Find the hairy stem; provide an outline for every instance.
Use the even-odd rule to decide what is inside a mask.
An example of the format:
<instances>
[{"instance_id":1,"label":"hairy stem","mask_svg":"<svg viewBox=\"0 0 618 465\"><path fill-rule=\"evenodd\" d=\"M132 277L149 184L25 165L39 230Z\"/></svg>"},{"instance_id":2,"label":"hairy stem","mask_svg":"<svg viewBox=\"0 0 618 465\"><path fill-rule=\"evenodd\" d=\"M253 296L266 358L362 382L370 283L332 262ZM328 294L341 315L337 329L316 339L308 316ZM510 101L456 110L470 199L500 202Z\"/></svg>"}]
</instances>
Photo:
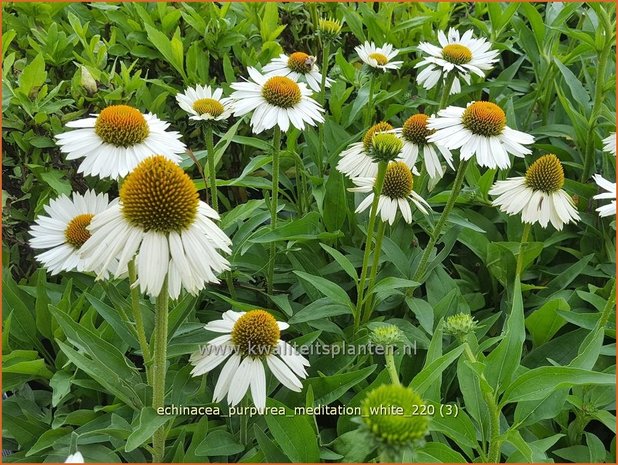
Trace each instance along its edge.
<instances>
[{"instance_id":1,"label":"hairy stem","mask_svg":"<svg viewBox=\"0 0 618 465\"><path fill-rule=\"evenodd\" d=\"M213 134L213 129L211 124L207 124L205 132L206 136L207 160L208 160L209 174L209 181L210 187L212 208L218 212L218 193L216 183L216 165L214 149Z\"/></svg>"},{"instance_id":2,"label":"hairy stem","mask_svg":"<svg viewBox=\"0 0 618 465\"><path fill-rule=\"evenodd\" d=\"M356 332L360 326L365 284L367 276L369 257L371 252L374 228L377 215L377 209L380 195L387 167L387 162L380 162L378 166L378 171L373 192L374 196L370 212L367 230L367 237L365 245L361 274L358 284L357 291L357 300L356 309L354 317L355 323L354 327Z\"/></svg>"},{"instance_id":3,"label":"hairy stem","mask_svg":"<svg viewBox=\"0 0 618 465\"><path fill-rule=\"evenodd\" d=\"M457 171L456 176L451 192L444 209L431 235L429 242L426 247L420 260L418 268L413 278L414 281L417 281L423 277L427 267L429 257L434 247L447 220L449 215L455 204L460 191L462 187L469 161L470 160L460 160L459 166Z\"/></svg>"},{"instance_id":4,"label":"hairy stem","mask_svg":"<svg viewBox=\"0 0 618 465\"><path fill-rule=\"evenodd\" d=\"M277 225L278 195L279 185L279 156L281 141L281 130L277 124L274 128L273 141L272 166L272 186L271 209L271 230L275 229ZM276 244L274 240L270 246L270 253L267 276L267 290L268 294L273 294L273 286L276 251Z\"/></svg>"},{"instance_id":5,"label":"hairy stem","mask_svg":"<svg viewBox=\"0 0 618 465\"><path fill-rule=\"evenodd\" d=\"M135 263L135 258L128 262L129 287L130 285L131 304L133 316L135 321L138 340L143 357L147 380L148 384L151 384L151 368L152 360L149 345L146 337L144 325L140 308L140 292L139 288L136 284L137 278Z\"/></svg>"},{"instance_id":6,"label":"hairy stem","mask_svg":"<svg viewBox=\"0 0 618 465\"><path fill-rule=\"evenodd\" d=\"M167 276L160 292L156 300L155 313L155 327L154 356L153 374L152 383L153 393L152 406L156 411L165 404L165 390L166 370L168 319L168 306L169 302L168 285ZM160 463L164 460L166 432L165 426L161 426L153 435L153 463Z\"/></svg>"}]
</instances>

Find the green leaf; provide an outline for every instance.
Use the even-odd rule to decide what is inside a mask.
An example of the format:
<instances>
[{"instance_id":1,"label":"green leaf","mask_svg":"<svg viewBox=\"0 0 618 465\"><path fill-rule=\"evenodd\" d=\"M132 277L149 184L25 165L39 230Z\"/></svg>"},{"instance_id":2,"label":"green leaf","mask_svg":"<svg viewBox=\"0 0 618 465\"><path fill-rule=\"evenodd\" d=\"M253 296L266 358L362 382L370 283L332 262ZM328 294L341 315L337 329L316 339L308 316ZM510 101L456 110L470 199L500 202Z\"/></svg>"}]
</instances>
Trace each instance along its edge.
<instances>
[{"instance_id":1,"label":"green leaf","mask_svg":"<svg viewBox=\"0 0 618 465\"><path fill-rule=\"evenodd\" d=\"M363 463L376 446L371 441L367 441L366 435L361 430L357 429L352 431L349 431L339 436L330 444L337 453L343 456L340 460L341 463Z\"/></svg>"},{"instance_id":2,"label":"green leaf","mask_svg":"<svg viewBox=\"0 0 618 465\"><path fill-rule=\"evenodd\" d=\"M87 293L84 294L93 307L114 330L125 343L135 349L140 347L135 335L128 326L128 323L121 318L121 314L115 309L106 304L97 298Z\"/></svg>"},{"instance_id":3,"label":"green leaf","mask_svg":"<svg viewBox=\"0 0 618 465\"><path fill-rule=\"evenodd\" d=\"M563 298L547 301L543 306L533 312L526 318L525 325L532 337L534 346L539 346L550 340L566 322L559 314L557 310L570 311L570 306Z\"/></svg>"},{"instance_id":4,"label":"green leaf","mask_svg":"<svg viewBox=\"0 0 618 465\"><path fill-rule=\"evenodd\" d=\"M236 441L233 435L227 431L223 430L214 430L208 434L200 444L196 447L196 454L206 456L230 456L242 452L245 448Z\"/></svg>"},{"instance_id":5,"label":"green leaf","mask_svg":"<svg viewBox=\"0 0 618 465\"><path fill-rule=\"evenodd\" d=\"M182 48L182 43L178 44L178 39L172 41L162 32L161 32L152 26L146 23L144 26L147 33L148 39L163 56L172 67L185 79L187 79L183 65L183 54L181 48L179 51L179 46Z\"/></svg>"},{"instance_id":6,"label":"green leaf","mask_svg":"<svg viewBox=\"0 0 618 465\"><path fill-rule=\"evenodd\" d=\"M36 325L38 331L49 340L53 338L52 334L51 317L48 309L49 299L47 293L47 286L46 273L45 269L42 268L37 271L37 283L36 290L37 294L35 311Z\"/></svg>"},{"instance_id":7,"label":"green leaf","mask_svg":"<svg viewBox=\"0 0 618 465\"><path fill-rule=\"evenodd\" d=\"M557 366L546 366L533 369L525 373L514 380L512 384L508 386L501 400L501 405L526 400L531 400L542 399L550 393L560 388L578 385L615 385L615 375L576 368Z\"/></svg>"},{"instance_id":8,"label":"green leaf","mask_svg":"<svg viewBox=\"0 0 618 465\"><path fill-rule=\"evenodd\" d=\"M254 424L255 437L258 442L259 448L264 454L267 462L272 463L284 463L288 461L287 457L285 456L277 446L262 430L257 424Z\"/></svg>"},{"instance_id":9,"label":"green leaf","mask_svg":"<svg viewBox=\"0 0 618 465\"><path fill-rule=\"evenodd\" d=\"M347 199L343 175L337 170L331 170L325 186L325 195L323 209L323 220L327 231L332 232L338 231L343 227L347 214Z\"/></svg>"},{"instance_id":10,"label":"green leaf","mask_svg":"<svg viewBox=\"0 0 618 465\"><path fill-rule=\"evenodd\" d=\"M289 324L294 324L316 320L344 314L352 314L352 310L350 306L337 303L331 303L331 299L327 298L322 298L311 303L296 313L289 319Z\"/></svg>"},{"instance_id":11,"label":"green leaf","mask_svg":"<svg viewBox=\"0 0 618 465\"><path fill-rule=\"evenodd\" d=\"M413 312L420 324L423 329L429 334L433 334L434 314L433 309L429 303L422 299L413 297L406 297L405 301L409 309Z\"/></svg>"},{"instance_id":12,"label":"green leaf","mask_svg":"<svg viewBox=\"0 0 618 465\"><path fill-rule=\"evenodd\" d=\"M429 442L416 451L416 460L420 463L468 463L468 461L459 453L455 451L449 446L445 444L437 442Z\"/></svg>"},{"instance_id":13,"label":"green leaf","mask_svg":"<svg viewBox=\"0 0 618 465\"><path fill-rule=\"evenodd\" d=\"M489 383L494 389L494 391L502 390L508 385L520 362L523 344L525 340L524 313L520 280L516 279L513 291L513 300L510 314L506 323L505 336L498 346L489 354L486 360L486 366L485 375Z\"/></svg>"},{"instance_id":14,"label":"green leaf","mask_svg":"<svg viewBox=\"0 0 618 465\"><path fill-rule=\"evenodd\" d=\"M460 356L464 349L464 346L459 346L442 356L436 359L428 365L423 368L412 380L409 386L421 395L439 378L441 378L443 372L450 364Z\"/></svg>"},{"instance_id":15,"label":"green leaf","mask_svg":"<svg viewBox=\"0 0 618 465\"><path fill-rule=\"evenodd\" d=\"M334 375L324 376L317 378L309 378L303 383L307 386L309 386L313 389L315 397L315 405L327 405L337 400L366 378L375 371L377 365L372 365L362 369Z\"/></svg>"},{"instance_id":16,"label":"green leaf","mask_svg":"<svg viewBox=\"0 0 618 465\"><path fill-rule=\"evenodd\" d=\"M346 257L340 252L325 244L320 243L320 245L328 254L332 256L346 273L354 280L358 280L358 275L354 266L347 257Z\"/></svg>"},{"instance_id":17,"label":"green leaf","mask_svg":"<svg viewBox=\"0 0 618 465\"><path fill-rule=\"evenodd\" d=\"M45 70L45 60L43 54L39 53L23 70L19 78L19 86L16 90L20 92L28 98L32 92L43 85L47 77L47 74Z\"/></svg>"},{"instance_id":18,"label":"green leaf","mask_svg":"<svg viewBox=\"0 0 618 465\"><path fill-rule=\"evenodd\" d=\"M168 421L173 418L172 416L160 415L151 407L143 407L141 411L136 423L132 424L133 431L127 439L125 447L125 452L131 452L143 444L151 439L155 431L165 424Z\"/></svg>"},{"instance_id":19,"label":"green leaf","mask_svg":"<svg viewBox=\"0 0 618 465\"><path fill-rule=\"evenodd\" d=\"M265 415L266 423L276 442L286 456L293 462L320 462L320 453L315 430L309 417L300 415L292 416L292 411L286 408L290 415ZM281 407L284 405L272 399L267 399L267 405L273 407Z\"/></svg>"},{"instance_id":20,"label":"green leaf","mask_svg":"<svg viewBox=\"0 0 618 465\"><path fill-rule=\"evenodd\" d=\"M345 305L351 308L353 305L347 293L338 285L324 278L301 271L292 271L300 278L314 287L323 294L333 300L333 302Z\"/></svg>"}]
</instances>

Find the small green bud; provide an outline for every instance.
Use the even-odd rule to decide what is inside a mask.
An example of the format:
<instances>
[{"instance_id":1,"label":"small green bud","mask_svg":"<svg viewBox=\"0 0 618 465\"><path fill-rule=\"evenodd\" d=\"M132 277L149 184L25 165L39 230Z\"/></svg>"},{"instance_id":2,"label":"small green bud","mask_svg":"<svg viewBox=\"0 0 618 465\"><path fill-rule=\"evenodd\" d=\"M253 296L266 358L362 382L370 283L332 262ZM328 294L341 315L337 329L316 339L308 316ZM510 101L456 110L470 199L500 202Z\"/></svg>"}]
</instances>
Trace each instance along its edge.
<instances>
[{"instance_id":1,"label":"small green bud","mask_svg":"<svg viewBox=\"0 0 618 465\"><path fill-rule=\"evenodd\" d=\"M326 39L332 40L337 38L341 31L342 27L342 23L338 20L330 18L321 18L318 23L318 30L321 35Z\"/></svg>"},{"instance_id":2,"label":"small green bud","mask_svg":"<svg viewBox=\"0 0 618 465\"><path fill-rule=\"evenodd\" d=\"M399 385L392 384L390 385L382 385L369 392L361 404L362 420L377 440L392 446L404 445L419 441L428 433L429 419L427 415L419 415L424 404L420 396L410 388Z\"/></svg>"},{"instance_id":3,"label":"small green bud","mask_svg":"<svg viewBox=\"0 0 618 465\"><path fill-rule=\"evenodd\" d=\"M444 329L445 332L454 335L458 337L462 337L468 334L478 328L478 324L471 315L463 313L458 313L458 314L447 317Z\"/></svg>"},{"instance_id":4,"label":"small green bud","mask_svg":"<svg viewBox=\"0 0 618 465\"><path fill-rule=\"evenodd\" d=\"M384 347L388 347L396 345L403 341L403 333L396 325L388 325L380 326L372 330L370 335L370 339L373 344Z\"/></svg>"},{"instance_id":5,"label":"small green bud","mask_svg":"<svg viewBox=\"0 0 618 465\"><path fill-rule=\"evenodd\" d=\"M370 152L371 157L377 162L384 161L391 161L397 158L403 147L403 143L396 135L389 133L379 133L374 135L372 141L372 146Z\"/></svg>"}]
</instances>

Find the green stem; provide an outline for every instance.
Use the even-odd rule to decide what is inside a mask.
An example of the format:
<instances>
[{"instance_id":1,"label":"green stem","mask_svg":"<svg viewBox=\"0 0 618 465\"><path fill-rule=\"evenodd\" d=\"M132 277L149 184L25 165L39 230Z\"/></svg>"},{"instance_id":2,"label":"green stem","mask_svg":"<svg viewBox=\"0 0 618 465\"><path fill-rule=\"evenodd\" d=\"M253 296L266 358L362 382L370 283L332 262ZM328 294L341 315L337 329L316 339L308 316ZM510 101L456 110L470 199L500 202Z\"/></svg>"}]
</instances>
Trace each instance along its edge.
<instances>
[{"instance_id":1,"label":"green stem","mask_svg":"<svg viewBox=\"0 0 618 465\"><path fill-rule=\"evenodd\" d=\"M234 284L233 279L232 271L226 271L225 274L225 279L228 290L229 294L230 292L230 297L234 300L236 300L236 292Z\"/></svg>"},{"instance_id":2,"label":"green stem","mask_svg":"<svg viewBox=\"0 0 618 465\"><path fill-rule=\"evenodd\" d=\"M330 50L330 43L327 39L323 45L322 56L322 62L321 73L320 98L320 103L325 104L326 100L326 82L328 69Z\"/></svg>"},{"instance_id":3,"label":"green stem","mask_svg":"<svg viewBox=\"0 0 618 465\"><path fill-rule=\"evenodd\" d=\"M601 314L601 316L597 324L601 327L606 325L608 321L612 311L615 307L616 297L616 280L614 280L607 302Z\"/></svg>"},{"instance_id":4,"label":"green stem","mask_svg":"<svg viewBox=\"0 0 618 465\"><path fill-rule=\"evenodd\" d=\"M146 336L140 306L140 291L138 286L136 286L137 276L135 264L135 258L128 262L128 270L132 312L136 326L138 340L143 357L147 380L148 384L151 384L151 366L152 362L149 345Z\"/></svg>"},{"instance_id":5,"label":"green stem","mask_svg":"<svg viewBox=\"0 0 618 465\"><path fill-rule=\"evenodd\" d=\"M529 234L531 229L531 223L524 223L524 226L521 239L517 260L516 273L516 279L520 279L521 274L523 270L523 259L525 244L527 243Z\"/></svg>"},{"instance_id":6,"label":"green stem","mask_svg":"<svg viewBox=\"0 0 618 465\"><path fill-rule=\"evenodd\" d=\"M488 392L482 389L481 390L490 414L490 433L489 450L487 458L487 463L499 463L500 457L500 452L502 443L502 439L500 439L500 415L501 411L495 400L493 392ZM470 347L468 342L464 342L464 352L471 363L476 363L477 360ZM481 375L484 380L484 375Z\"/></svg>"},{"instance_id":7,"label":"green stem","mask_svg":"<svg viewBox=\"0 0 618 465\"><path fill-rule=\"evenodd\" d=\"M330 43L327 39L323 45L322 56L322 66L321 71L322 75L320 87L320 102L324 108L325 107L326 99L326 82L330 51ZM324 124L320 124L318 130L318 138L319 136L318 148L317 165L319 177L322 178L324 171L324 128Z\"/></svg>"},{"instance_id":8,"label":"green stem","mask_svg":"<svg viewBox=\"0 0 618 465\"><path fill-rule=\"evenodd\" d=\"M271 208L271 230L275 229L277 225L278 195L279 183L279 156L281 141L281 130L278 125L275 125L273 136L272 171L272 185ZM267 281L267 290L268 294L272 294L273 290L274 270L275 266L276 244L274 240L270 246L270 254L268 266Z\"/></svg>"},{"instance_id":9,"label":"green stem","mask_svg":"<svg viewBox=\"0 0 618 465\"><path fill-rule=\"evenodd\" d=\"M450 91L455 77L455 72L448 72L442 92L441 98L437 110L445 109L450 95Z\"/></svg>"},{"instance_id":10,"label":"green stem","mask_svg":"<svg viewBox=\"0 0 618 465\"><path fill-rule=\"evenodd\" d=\"M304 212L303 199L303 188L302 184L303 184L302 174L301 169L302 171L302 161L299 156L296 156L295 161L295 171L296 191L297 209L299 216L303 216Z\"/></svg>"},{"instance_id":11,"label":"green stem","mask_svg":"<svg viewBox=\"0 0 618 465\"><path fill-rule=\"evenodd\" d=\"M589 121L588 135L586 140L584 166L582 171L581 182L586 182L590 177L592 173L595 156L595 143L594 132L597 125L602 107L603 99L605 94L604 89L606 82L606 67L612 52L611 41L613 28L611 24L608 25L606 18L602 15L604 29L610 43L606 43L600 52L597 69L595 88L594 101Z\"/></svg>"},{"instance_id":12,"label":"green stem","mask_svg":"<svg viewBox=\"0 0 618 465\"><path fill-rule=\"evenodd\" d=\"M216 183L216 165L214 149L213 134L213 129L211 124L207 124L205 132L206 136L206 140L207 156L209 171L209 181L210 187L212 208L218 212L218 195Z\"/></svg>"},{"instance_id":13,"label":"green stem","mask_svg":"<svg viewBox=\"0 0 618 465\"><path fill-rule=\"evenodd\" d=\"M464 181L465 177L465 173L469 164L469 160L460 160L455 180L453 184L452 190L444 209L433 231L429 242L422 255L417 271L413 277L413 281L418 281L425 273L429 258L432 251L447 220L450 213L455 204Z\"/></svg>"},{"instance_id":14,"label":"green stem","mask_svg":"<svg viewBox=\"0 0 618 465\"><path fill-rule=\"evenodd\" d=\"M241 402L241 406L243 407L243 412L240 417L240 428L239 435L240 443L244 446L246 446L248 442L248 430L249 416L245 413L246 409L249 405L248 398L246 395Z\"/></svg>"},{"instance_id":15,"label":"green stem","mask_svg":"<svg viewBox=\"0 0 618 465\"><path fill-rule=\"evenodd\" d=\"M370 275L368 283L368 288L371 289L375 282L379 265L379 261L381 253L382 243L384 235L385 226L385 222L379 221L378 230L376 235L375 246L373 250L373 258ZM364 314L363 321L365 322L369 321L373 310L373 296L370 296L367 300L364 309Z\"/></svg>"},{"instance_id":16,"label":"green stem","mask_svg":"<svg viewBox=\"0 0 618 465\"><path fill-rule=\"evenodd\" d=\"M369 91L367 108L365 114L365 120L364 125L366 129L371 125L373 116L373 112L374 108L373 109L374 90L375 72L371 71L370 79L369 84Z\"/></svg>"},{"instance_id":17,"label":"green stem","mask_svg":"<svg viewBox=\"0 0 618 465\"><path fill-rule=\"evenodd\" d=\"M168 310L169 299L168 286L168 280L166 276L160 292L156 299L155 314L155 330L153 375L152 382L153 393L152 406L156 412L159 407L164 407L165 399L166 364L167 354ZM165 426L161 426L153 435L153 463L160 463L164 460L166 432Z\"/></svg>"},{"instance_id":18,"label":"green stem","mask_svg":"<svg viewBox=\"0 0 618 465\"><path fill-rule=\"evenodd\" d=\"M388 372L391 379L391 383L395 385L401 385L395 364L394 355L394 347L388 346L386 349L385 355L386 367Z\"/></svg>"},{"instance_id":19,"label":"green stem","mask_svg":"<svg viewBox=\"0 0 618 465\"><path fill-rule=\"evenodd\" d=\"M365 283L367 276L368 265L370 256L375 222L377 215L377 209L380 195L387 167L387 162L379 162L378 167L378 171L374 187L374 196L370 212L367 230L367 237L365 245L361 274L358 285L357 292L357 300L356 309L354 317L355 322L354 327L356 332L360 326L361 314L364 293Z\"/></svg>"}]
</instances>

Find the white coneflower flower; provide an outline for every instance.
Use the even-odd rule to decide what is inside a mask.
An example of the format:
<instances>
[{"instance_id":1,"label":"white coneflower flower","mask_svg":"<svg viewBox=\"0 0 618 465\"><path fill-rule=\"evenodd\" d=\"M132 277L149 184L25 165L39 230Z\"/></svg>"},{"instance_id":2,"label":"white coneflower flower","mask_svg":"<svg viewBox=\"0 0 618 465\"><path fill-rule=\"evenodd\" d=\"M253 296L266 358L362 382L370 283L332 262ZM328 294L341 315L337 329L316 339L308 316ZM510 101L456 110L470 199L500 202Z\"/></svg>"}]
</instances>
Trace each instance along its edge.
<instances>
[{"instance_id":1,"label":"white coneflower flower","mask_svg":"<svg viewBox=\"0 0 618 465\"><path fill-rule=\"evenodd\" d=\"M284 132L288 130L290 125L302 130L306 124L313 126L324 121L322 113L324 109L311 97L312 92L307 87L305 83L298 83L289 77L281 76L268 77L261 74L253 68L249 67L248 72L252 81L232 83L231 87L236 91L230 97L235 100L234 116L241 116L253 111L250 123L254 133L259 133L278 125Z\"/></svg>"},{"instance_id":2,"label":"white coneflower flower","mask_svg":"<svg viewBox=\"0 0 618 465\"><path fill-rule=\"evenodd\" d=\"M596 210L601 217L612 216L616 216L616 182L613 183L607 180L600 175L596 174L593 177L598 186L607 191L600 194L595 195L594 199L600 200L601 199L611 199L611 203L598 207Z\"/></svg>"},{"instance_id":3,"label":"white coneflower flower","mask_svg":"<svg viewBox=\"0 0 618 465\"><path fill-rule=\"evenodd\" d=\"M227 120L233 112L233 101L229 98L222 98L223 91L219 88L213 89L209 86L204 86L198 85L194 88L188 87L184 93L177 93L176 98L179 105L183 110L192 115L190 119L194 120L215 121Z\"/></svg>"},{"instance_id":4,"label":"white coneflower flower","mask_svg":"<svg viewBox=\"0 0 618 465\"><path fill-rule=\"evenodd\" d=\"M466 31L461 37L457 30L450 28L448 32L448 38L442 31L438 32L439 47L426 42L421 42L417 48L429 55L418 63L415 67L426 67L417 75L417 83L427 89L432 89L444 77L449 73L456 73L449 94L455 94L461 92L460 78L470 85L471 72L483 78L486 71L490 70L498 59L498 51L491 50L491 45L484 38L478 39L472 38L472 30Z\"/></svg>"},{"instance_id":5,"label":"white coneflower flower","mask_svg":"<svg viewBox=\"0 0 618 465\"><path fill-rule=\"evenodd\" d=\"M185 152L186 146L179 140L180 134L174 131L166 131L170 124L160 120L153 114L142 114L138 109L125 105L113 105L105 108L98 114L93 114L91 118L87 118L67 123L67 127L78 129L55 136L62 152L67 154L67 161L84 157L77 172L99 177L116 179L125 176L144 159L156 153L163 155L176 163L180 161L178 154Z\"/></svg>"},{"instance_id":6,"label":"white coneflower flower","mask_svg":"<svg viewBox=\"0 0 618 465\"><path fill-rule=\"evenodd\" d=\"M361 45L354 48L361 60L372 68L381 69L385 72L390 69L399 69L403 63L403 61L391 61L400 52L388 43L380 47L376 47L375 43L366 41Z\"/></svg>"},{"instance_id":7,"label":"white coneflower flower","mask_svg":"<svg viewBox=\"0 0 618 465\"><path fill-rule=\"evenodd\" d=\"M223 314L223 318L204 325L206 330L224 334L208 342L207 346L191 355L190 362L194 367L191 373L196 377L211 371L230 357L222 369L214 389L214 401L218 402L226 398L230 406L235 406L241 401L249 388L255 405L259 409L264 409L266 404L265 364L279 381L290 390L297 392L302 390L302 380L308 376L305 368L310 363L289 344L280 339L280 331L287 329L289 325L283 322L279 322L269 313L263 310L254 310L247 312L237 312L230 310Z\"/></svg>"},{"instance_id":8,"label":"white coneflower flower","mask_svg":"<svg viewBox=\"0 0 618 465\"><path fill-rule=\"evenodd\" d=\"M353 143L345 150L340 153L340 159L337 165L337 170L348 177L353 178L361 177L368 178L375 177L378 170L378 164L375 157L376 155L374 148L374 137L380 134L394 132L393 126L386 122L379 122L366 131L361 142ZM403 155L403 141L400 150L394 159L401 161L405 161ZM413 165L408 163L411 169L414 169Z\"/></svg>"},{"instance_id":9,"label":"white coneflower flower","mask_svg":"<svg viewBox=\"0 0 618 465\"><path fill-rule=\"evenodd\" d=\"M607 152L611 153L612 155L616 156L616 132L612 133L606 138L602 140L603 144L603 149Z\"/></svg>"},{"instance_id":10,"label":"white coneflower flower","mask_svg":"<svg viewBox=\"0 0 618 465\"><path fill-rule=\"evenodd\" d=\"M316 58L303 52L295 52L288 56L283 54L273 60L261 70L267 77L278 76L287 76L298 82L306 82L309 87L315 92L321 91L321 84L322 76L316 64ZM326 78L325 86L330 87L333 80Z\"/></svg>"},{"instance_id":11,"label":"white coneflower flower","mask_svg":"<svg viewBox=\"0 0 618 465\"><path fill-rule=\"evenodd\" d=\"M362 141L351 144L348 148L340 153L340 159L337 165L337 170L351 178L362 177L374 177L377 173L378 169L378 165L370 155L372 140L374 135L392 130L393 126L386 122L380 122L367 130Z\"/></svg>"},{"instance_id":12,"label":"white coneflower flower","mask_svg":"<svg viewBox=\"0 0 618 465\"><path fill-rule=\"evenodd\" d=\"M77 451L77 452L68 456L64 463L85 463L82 455L81 452Z\"/></svg>"},{"instance_id":13,"label":"white coneflower flower","mask_svg":"<svg viewBox=\"0 0 618 465\"><path fill-rule=\"evenodd\" d=\"M534 136L506 127L506 116L503 110L494 103L483 101L471 102L466 108L451 106L439 111L437 117L429 117L428 128L436 131L427 138L427 141L445 146L451 150L460 148L460 158L466 160L475 155L478 165L484 167L505 169L510 167L511 163L508 153L521 158L531 153L530 149L523 146L534 143Z\"/></svg>"},{"instance_id":14,"label":"white coneflower flower","mask_svg":"<svg viewBox=\"0 0 618 465\"><path fill-rule=\"evenodd\" d=\"M407 223L411 223L412 219L412 214L409 202L412 201L417 208L425 214L429 213L425 207L429 207L428 203L413 190L413 176L409 167L403 161L395 161L388 164L385 175L378 205L378 211L382 220L392 225L396 216L397 210L400 210L404 219ZM373 191L376 178L357 178L352 180L358 187L348 189L348 191L370 193L357 207L356 213L360 213L370 207L374 199L374 195Z\"/></svg>"},{"instance_id":15,"label":"white coneflower flower","mask_svg":"<svg viewBox=\"0 0 618 465\"><path fill-rule=\"evenodd\" d=\"M199 200L196 188L189 176L179 167L165 157L158 155L147 158L130 173L122 184L119 203L94 217L89 229L92 235L80 250L89 267L106 266L115 256L119 262L119 269L125 269L129 261L136 255L138 281L141 291L155 297L162 291L164 281L167 275L169 294L174 300L178 297L182 287L194 295L209 282L218 282L216 274L229 269L229 262L218 253L218 249L230 253L230 240L213 221L219 216L210 206Z\"/></svg>"},{"instance_id":16,"label":"white coneflower flower","mask_svg":"<svg viewBox=\"0 0 618 465\"><path fill-rule=\"evenodd\" d=\"M564 224L579 220L579 215L574 206L572 199L562 188L564 184L564 171L558 158L552 154L548 154L541 157L531 164L523 177L516 177L501 181L497 181L490 190L489 194L497 198L491 203L511 216L521 213L523 222L531 224L538 223L545 229L550 221L557 230L562 230Z\"/></svg>"},{"instance_id":17,"label":"white coneflower flower","mask_svg":"<svg viewBox=\"0 0 618 465\"><path fill-rule=\"evenodd\" d=\"M420 154L428 174L433 179L440 178L444 175L444 170L440 161L438 154L442 156L450 168L454 169L451 152L445 147L439 144L428 142L427 138L434 132L427 127L428 116L424 114L417 114L408 118L404 123L402 128L394 130L402 137L403 142L402 157L408 166L414 166Z\"/></svg>"},{"instance_id":18,"label":"white coneflower flower","mask_svg":"<svg viewBox=\"0 0 618 465\"><path fill-rule=\"evenodd\" d=\"M33 249L49 249L42 253L36 255L36 259L44 265L52 275L65 271L92 271L79 256L80 249L90 236L88 227L94 217L107 209L110 205L107 194L97 194L90 190L83 195L74 192L71 198L63 194L50 202L44 209L48 216L39 216L30 230L31 238L29 242ZM111 205L117 203L113 201Z\"/></svg>"}]
</instances>

